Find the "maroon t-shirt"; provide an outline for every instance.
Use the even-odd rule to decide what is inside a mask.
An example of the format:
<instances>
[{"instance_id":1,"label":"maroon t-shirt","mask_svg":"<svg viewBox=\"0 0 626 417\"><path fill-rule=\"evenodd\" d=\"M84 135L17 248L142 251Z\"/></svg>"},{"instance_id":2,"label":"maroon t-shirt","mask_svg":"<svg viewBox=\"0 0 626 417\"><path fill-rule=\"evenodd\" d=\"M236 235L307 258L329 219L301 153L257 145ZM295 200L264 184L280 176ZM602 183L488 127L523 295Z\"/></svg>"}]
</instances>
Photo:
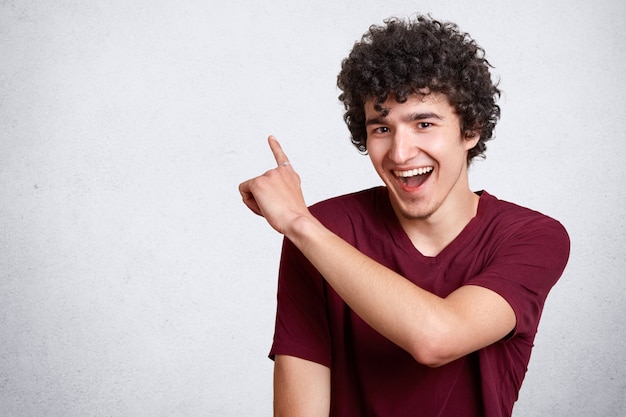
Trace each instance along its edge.
<instances>
[{"instance_id":1,"label":"maroon t-shirt","mask_svg":"<svg viewBox=\"0 0 626 417\"><path fill-rule=\"evenodd\" d=\"M513 332L503 340L438 368L430 368L416 362L412 356L371 328L350 309L294 245L288 240L284 241L279 274L276 326L270 357L279 354L295 356L322 364L331 369L331 416L351 417L452 416L510 416L526 371L544 302L549 291L563 272L569 255L569 238L563 226L557 221L537 212L498 199L485 192L481 193L477 214L453 242L435 257L424 256L414 246L403 230L390 204L386 188L376 188L331 199L314 205L310 211L328 228L371 258L397 272L420 287L444 298L464 284L477 285L491 289L508 301L516 314L517 324Z\"/></svg>"}]
</instances>

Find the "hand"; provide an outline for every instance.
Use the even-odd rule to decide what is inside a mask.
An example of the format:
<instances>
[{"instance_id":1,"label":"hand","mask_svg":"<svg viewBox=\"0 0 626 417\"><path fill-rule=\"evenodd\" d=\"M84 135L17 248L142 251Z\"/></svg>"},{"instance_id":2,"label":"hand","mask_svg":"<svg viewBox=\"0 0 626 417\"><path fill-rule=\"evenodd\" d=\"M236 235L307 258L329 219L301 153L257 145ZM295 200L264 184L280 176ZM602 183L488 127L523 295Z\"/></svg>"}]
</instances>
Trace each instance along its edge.
<instances>
[{"instance_id":1,"label":"hand","mask_svg":"<svg viewBox=\"0 0 626 417\"><path fill-rule=\"evenodd\" d=\"M280 233L285 234L293 222L300 217L310 215L302 194L300 178L293 168L278 141L271 135L268 139L270 148L278 165L275 169L269 170L260 176L241 183L239 189L244 203L253 212L265 218L272 227Z\"/></svg>"}]
</instances>

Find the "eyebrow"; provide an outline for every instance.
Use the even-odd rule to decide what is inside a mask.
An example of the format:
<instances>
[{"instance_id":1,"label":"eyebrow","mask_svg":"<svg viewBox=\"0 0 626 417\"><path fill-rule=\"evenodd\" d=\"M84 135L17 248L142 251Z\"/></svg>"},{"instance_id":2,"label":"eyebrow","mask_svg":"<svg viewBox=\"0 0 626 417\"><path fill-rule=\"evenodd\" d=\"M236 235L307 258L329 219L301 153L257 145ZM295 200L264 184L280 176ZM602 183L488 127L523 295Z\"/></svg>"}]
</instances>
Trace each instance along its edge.
<instances>
[{"instance_id":1,"label":"eyebrow","mask_svg":"<svg viewBox=\"0 0 626 417\"><path fill-rule=\"evenodd\" d=\"M443 120L443 117L436 113L430 112L424 113L413 113L409 115L405 120L410 122L413 121L428 119L434 119ZM381 116L371 118L366 120L365 123L366 126L377 124L385 124L386 117L381 115Z\"/></svg>"}]
</instances>

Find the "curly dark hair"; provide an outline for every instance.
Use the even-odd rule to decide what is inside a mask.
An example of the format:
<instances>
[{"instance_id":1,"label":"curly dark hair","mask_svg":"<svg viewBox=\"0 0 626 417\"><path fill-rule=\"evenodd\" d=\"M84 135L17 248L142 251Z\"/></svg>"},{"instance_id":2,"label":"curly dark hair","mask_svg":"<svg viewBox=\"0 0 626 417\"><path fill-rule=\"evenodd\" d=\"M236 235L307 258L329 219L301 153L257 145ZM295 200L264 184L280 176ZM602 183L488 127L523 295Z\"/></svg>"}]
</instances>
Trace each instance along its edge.
<instances>
[{"instance_id":1,"label":"curly dark hair","mask_svg":"<svg viewBox=\"0 0 626 417\"><path fill-rule=\"evenodd\" d=\"M480 135L478 143L468 152L467 163L477 156L484 157L486 142L492 138L495 126L500 116L500 109L496 102L500 95L497 83L492 82L489 70L491 66L485 57L485 52L468 34L460 31L454 23L436 21L430 16L418 15L413 19L402 20L395 18L386 19L384 26L372 25L343 62L336 84L342 92L339 97L345 108L344 119L350 131L352 143L363 153L367 153L364 104L370 100L376 100L375 108L382 112L382 105L391 95L401 104L411 95L435 92L444 94L459 116L462 136L470 138Z\"/></svg>"}]
</instances>

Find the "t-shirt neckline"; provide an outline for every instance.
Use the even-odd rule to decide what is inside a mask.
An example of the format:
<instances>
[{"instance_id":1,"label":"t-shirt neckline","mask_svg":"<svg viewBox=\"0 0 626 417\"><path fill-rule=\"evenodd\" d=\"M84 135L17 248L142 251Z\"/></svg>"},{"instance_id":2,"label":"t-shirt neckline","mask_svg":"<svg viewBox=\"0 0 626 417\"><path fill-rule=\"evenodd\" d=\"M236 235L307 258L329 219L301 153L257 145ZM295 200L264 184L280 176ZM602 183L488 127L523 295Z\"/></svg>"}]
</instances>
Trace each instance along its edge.
<instances>
[{"instance_id":1,"label":"t-shirt neckline","mask_svg":"<svg viewBox=\"0 0 626 417\"><path fill-rule=\"evenodd\" d=\"M449 253L454 253L454 249L469 239L480 222L489 200L493 197L487 192L483 190L475 192L479 197L479 200L476 214L465 226L455 238L435 256L426 256L415 247L407 234L402 227L400 222L395 213L391 204L386 187L381 186L381 198L379 201L379 212L395 244L408 255L416 257L425 264L431 264L443 263L443 260L447 258Z\"/></svg>"}]
</instances>

